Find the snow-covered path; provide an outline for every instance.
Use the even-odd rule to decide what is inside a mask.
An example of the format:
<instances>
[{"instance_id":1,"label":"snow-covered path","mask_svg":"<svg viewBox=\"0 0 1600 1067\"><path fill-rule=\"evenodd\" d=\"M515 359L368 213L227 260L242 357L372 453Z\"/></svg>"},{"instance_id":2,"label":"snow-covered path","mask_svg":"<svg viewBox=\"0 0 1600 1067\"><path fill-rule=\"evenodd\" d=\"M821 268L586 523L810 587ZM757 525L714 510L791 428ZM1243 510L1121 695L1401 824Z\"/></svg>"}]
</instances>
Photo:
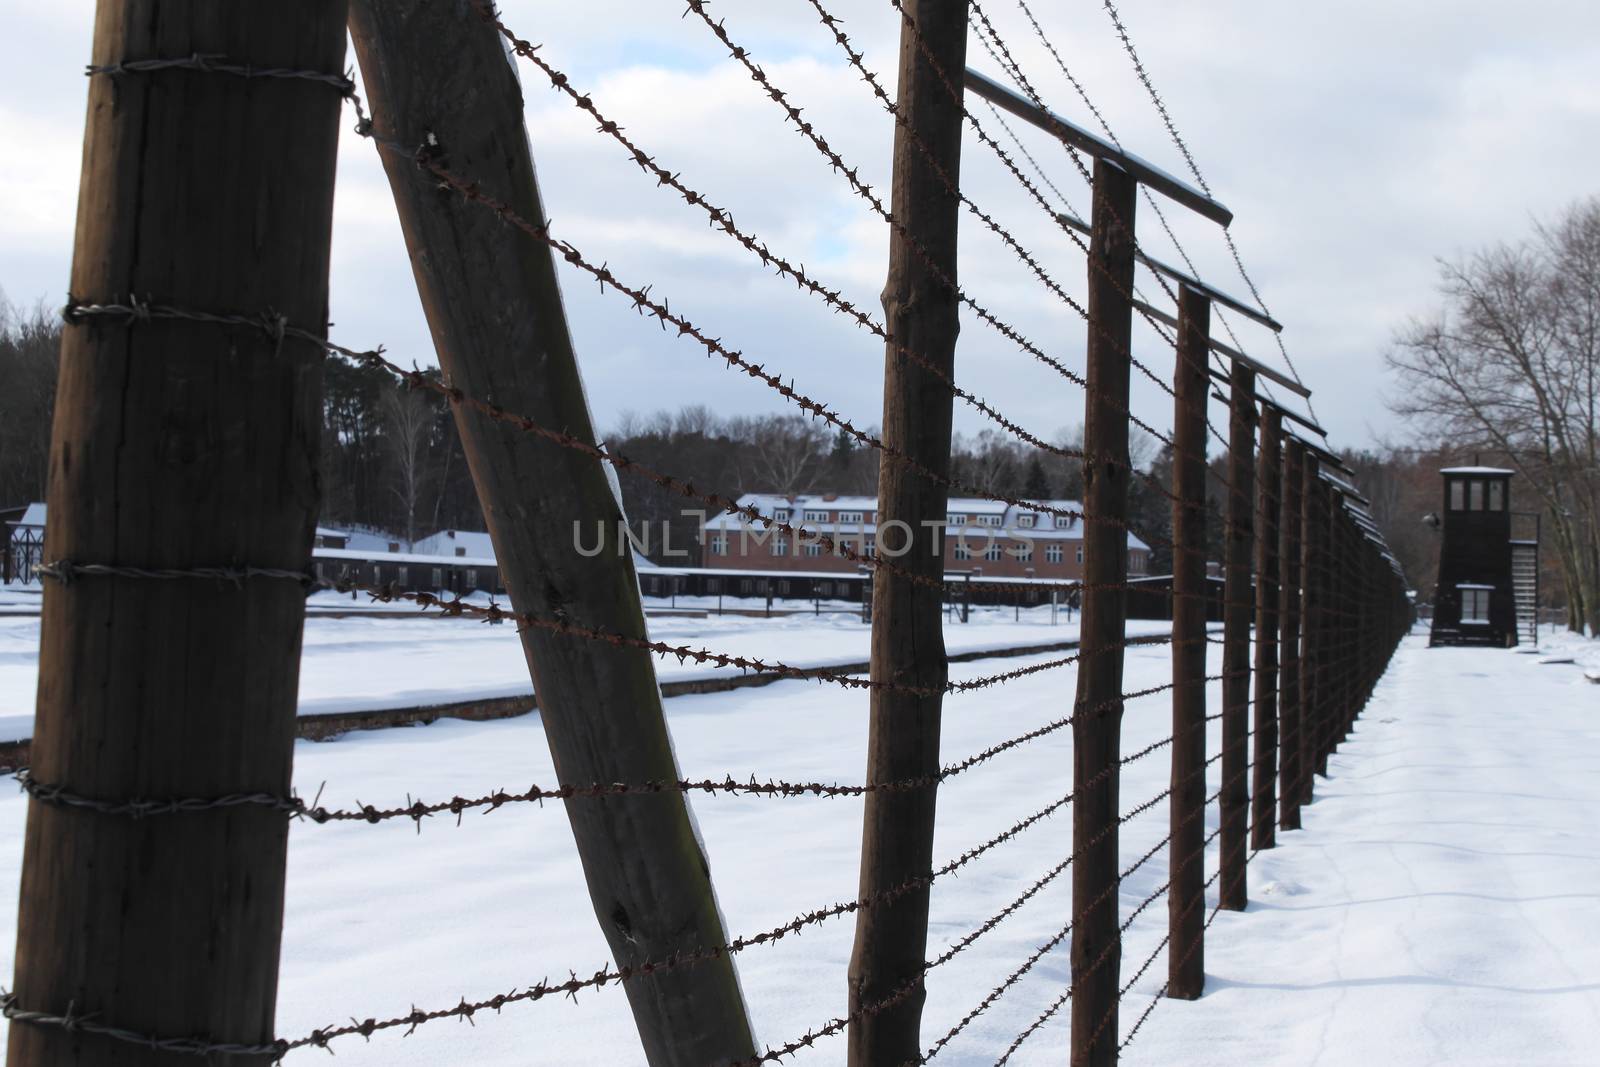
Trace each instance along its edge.
<instances>
[{"instance_id":1,"label":"snow-covered path","mask_svg":"<svg viewBox=\"0 0 1600 1067\"><path fill-rule=\"evenodd\" d=\"M1497 650L1427 649L1423 638L1407 640L1305 815L1305 832L1285 835L1278 849L1260 854L1250 866L1250 911L1219 916L1207 941L1207 994L1197 1003L1161 1003L1124 1055L1128 1064L1247 1064L1281 1067L1407 1065L1593 1065L1600 1060L1600 692L1571 664L1539 664L1538 657ZM1159 983L1158 975L1129 997L1136 1014Z\"/></svg>"}]
</instances>

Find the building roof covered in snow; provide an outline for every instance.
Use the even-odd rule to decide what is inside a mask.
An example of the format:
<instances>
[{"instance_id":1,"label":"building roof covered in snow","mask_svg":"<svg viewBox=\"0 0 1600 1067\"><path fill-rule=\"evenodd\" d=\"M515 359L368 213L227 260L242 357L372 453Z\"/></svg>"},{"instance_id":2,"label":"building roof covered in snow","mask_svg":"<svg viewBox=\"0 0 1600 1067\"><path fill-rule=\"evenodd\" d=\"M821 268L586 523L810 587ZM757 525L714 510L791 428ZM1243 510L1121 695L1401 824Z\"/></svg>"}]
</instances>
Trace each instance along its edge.
<instances>
[{"instance_id":1,"label":"building roof covered in snow","mask_svg":"<svg viewBox=\"0 0 1600 1067\"><path fill-rule=\"evenodd\" d=\"M1038 503L1050 511L1017 506L986 498L950 497L947 506L947 525L965 529L994 529L1006 532L1020 532L1038 540L1081 540L1083 536L1082 503L1065 499L1042 500ZM747 493L738 498L740 508L753 508L761 515L798 526L827 531L836 526L846 532L875 532L878 503L876 497L810 494L790 496L766 493ZM744 515L726 513L708 518L703 527L708 531L736 531L751 523ZM1128 545L1135 549L1148 549L1148 545L1130 531Z\"/></svg>"}]
</instances>

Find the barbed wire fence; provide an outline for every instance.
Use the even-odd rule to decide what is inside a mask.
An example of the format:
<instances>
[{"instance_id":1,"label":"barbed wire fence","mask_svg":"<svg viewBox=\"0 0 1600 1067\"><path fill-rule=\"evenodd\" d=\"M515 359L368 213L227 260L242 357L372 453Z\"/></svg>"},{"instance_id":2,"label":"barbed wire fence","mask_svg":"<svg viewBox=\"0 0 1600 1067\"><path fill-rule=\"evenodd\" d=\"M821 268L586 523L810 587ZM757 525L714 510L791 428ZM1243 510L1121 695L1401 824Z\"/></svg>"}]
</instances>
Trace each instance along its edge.
<instances>
[{"instance_id":1,"label":"barbed wire fence","mask_svg":"<svg viewBox=\"0 0 1600 1067\"><path fill-rule=\"evenodd\" d=\"M1024 2L1022 13L1111 141L1054 116L981 6L889 0L901 33L897 96L820 0L804 0L892 122L896 184L887 204L703 0L686 6L890 233L890 289L903 299L879 317L736 221L482 0L454 7L354 0L349 16L371 108L341 68L343 7L292 0L292 12L231 11L213 21L124 0L125 21L102 20L94 44L85 176L54 449L65 461L51 489L41 692L31 767L13 770L30 799L15 988L0 996L14 1064L58 1063L103 1044L142 1049L151 1064L224 1057L263 1061L614 985L627 990L645 1059L654 1064L773 1063L840 1037L852 1065L929 1063L1065 944L1072 980L996 1057L1003 1064L1066 1010L1074 1067L1115 1063L1161 1001L1203 992L1205 935L1220 911L1245 908L1249 860L1292 828L1410 623L1402 575L1337 455L1284 427L1316 424L1255 389L1273 371L1209 336L1213 303L1245 307L1189 273L1151 268L1174 312L1160 312L1135 287L1137 205L1165 199L1227 224L1111 3L1106 10L1199 189L1129 156ZM321 587L306 558L316 496L311 430L319 361L332 356L390 373L397 387L434 391L455 411L510 589L510 607L344 579L335 588L417 607L421 616L513 622L538 672L546 732L569 781L341 809L290 789L295 666L305 592ZM615 962L507 990L283 1037L272 1026L288 833L491 812L549 802L564 805ZM597 441L553 279L559 262L718 362L880 457L879 522L906 521L918 552L876 554L623 455ZM884 430L859 427L831 406L552 228L538 195L514 62L537 71L635 166L768 270L886 346ZM574 520L617 529L607 469L633 472L676 496L790 538L810 537L873 574L874 662L864 676L650 638L629 554L551 555ZM1058 587L1083 601L1078 649L1009 670L951 680L942 639L944 501L951 492L1083 524L1083 575ZM671 753L653 662L665 657L865 692L873 729L861 782L787 780L744 769L685 775ZM861 891L750 935L725 930L686 807L687 797L863 798ZM387 170L445 376L329 339L324 311L337 113L347 103ZM847 1012L759 1048L729 960L849 915L859 924ZM1048 802L940 864L931 857L938 787L1070 730L1074 771ZM955 333L963 309L1084 394L1083 447L1049 443L955 377ZM925 1047L924 983L1063 878L1072 884L1067 920ZM1058 815L1072 817L1072 849L943 949L929 949L928 898L935 886ZM1045 293L1086 321L1084 360L1043 349L956 278L956 233L963 215L978 221ZM957 400L1031 450L1081 462L1087 487L1081 508L985 490L950 473L951 412ZM947 697L1071 671L1073 711L941 763L940 714ZM966 128L1086 257L1083 301L956 177ZM1172 552L1171 631L1137 641L1171 648L1169 680L1126 688L1128 544L1134 534ZM1039 127L1060 143L1092 189L1084 222L1000 111ZM1221 641L1208 624L1206 478L1227 488ZM1172 732L1124 753L1120 722L1129 703L1171 700ZM1128 508L1134 478L1171 503L1170 535L1138 527ZM1166 755L1168 787L1124 809L1122 771ZM1147 957L1125 969L1122 938L1166 900L1166 930ZM1120 830L1164 808L1169 832L1125 866ZM1131 427L1171 450L1170 481L1131 461ZM1025 93L999 88L965 65L970 32ZM1170 418L1135 412L1129 385L1136 370L1173 402ZM967 106L974 89L1063 214ZM1120 1010L1164 956L1168 975L1126 1028ZM235 189L297 190L243 221ZM1172 352L1172 364L1134 350L1136 312ZM104 507L136 486L151 486L151 507ZM282 137L237 139L246 112ZM1263 318L1271 318L1230 237L1227 244ZM515 360L533 349L549 373L531 381ZM162 539L162 521L205 527L197 537ZM1208 436L1224 446L1227 472L1207 471ZM1214 394L1229 406L1226 436L1206 416ZM1159 882L1136 900L1123 899L1135 876ZM127 974L182 974L175 983L128 982ZM113 933L132 962L104 963ZM671 894L632 888L641 869ZM210 180L221 152L232 183ZM216 622L249 616L249 633ZM116 872L85 884L83 867Z\"/></svg>"}]
</instances>

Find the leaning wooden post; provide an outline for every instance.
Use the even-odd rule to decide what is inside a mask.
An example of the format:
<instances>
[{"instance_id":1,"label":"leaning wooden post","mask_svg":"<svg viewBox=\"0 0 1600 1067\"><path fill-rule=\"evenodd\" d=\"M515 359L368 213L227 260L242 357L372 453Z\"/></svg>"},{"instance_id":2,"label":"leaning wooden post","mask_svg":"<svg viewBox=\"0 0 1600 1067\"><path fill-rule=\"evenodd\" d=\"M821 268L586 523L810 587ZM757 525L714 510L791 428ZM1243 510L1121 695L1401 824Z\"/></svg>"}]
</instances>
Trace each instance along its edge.
<instances>
[{"instance_id":1,"label":"leaning wooden post","mask_svg":"<svg viewBox=\"0 0 1600 1067\"><path fill-rule=\"evenodd\" d=\"M953 396L947 383L953 376L959 305L955 289L959 202L944 181L959 178L962 104L942 83L947 73L964 70L968 4L916 0L904 9L911 25L902 24L897 107L904 124L896 123L891 211L901 226L892 231L888 275L882 296L889 336L884 365L883 440L937 474L948 474ZM931 696L875 689L871 693L866 778L869 783L938 776L942 690L947 678L942 607L947 487L883 456L879 476L879 530L898 522L907 533L908 550L897 558L906 571L933 580L933 584L919 584L903 573L881 572L874 583L871 678L933 689ZM919 1059L929 894L925 886L859 913L849 974L848 1063L857 1067ZM859 896L868 898L930 875L935 828L936 789L931 785L920 790L871 793L864 800ZM943 379L905 358L907 348L938 364ZM915 992L880 1012L874 1006L898 994L911 982ZM891 548L880 532L879 553Z\"/></svg>"},{"instance_id":2,"label":"leaning wooden post","mask_svg":"<svg viewBox=\"0 0 1600 1067\"><path fill-rule=\"evenodd\" d=\"M1205 563L1205 499L1210 299L1188 286L1179 286L1179 322L1174 383L1173 483L1172 726L1168 917L1170 945L1168 995L1180 999L1198 999L1204 987L1204 873L1206 728L1207 582Z\"/></svg>"},{"instance_id":3,"label":"leaning wooden post","mask_svg":"<svg viewBox=\"0 0 1600 1067\"><path fill-rule=\"evenodd\" d=\"M1245 873L1250 783L1246 776L1249 759L1250 641L1252 617L1251 560L1254 532L1255 425L1257 421L1254 370L1241 361L1233 362L1230 377L1229 485L1226 512L1224 595L1223 702L1220 816L1220 907L1229 910L1244 910L1248 897Z\"/></svg>"},{"instance_id":4,"label":"leaning wooden post","mask_svg":"<svg viewBox=\"0 0 1600 1067\"><path fill-rule=\"evenodd\" d=\"M1117 1018L1121 949L1118 914L1119 835L1117 831L1123 660L1126 626L1127 526L1129 471L1128 426L1135 215L1137 184L1125 170L1105 159L1095 160L1088 296L1087 365L1085 407L1084 584L1074 726L1073 883L1071 963L1074 991L1071 1031L1071 1067L1101 1067L1117 1062Z\"/></svg>"},{"instance_id":5,"label":"leaning wooden post","mask_svg":"<svg viewBox=\"0 0 1600 1067\"><path fill-rule=\"evenodd\" d=\"M1300 697L1301 658L1302 584L1301 547L1304 449L1297 440L1290 438L1284 453L1280 530L1280 556L1282 573L1280 587L1280 758L1279 762L1280 828L1287 830L1300 828L1302 715Z\"/></svg>"},{"instance_id":6,"label":"leaning wooden post","mask_svg":"<svg viewBox=\"0 0 1600 1067\"><path fill-rule=\"evenodd\" d=\"M1255 723L1251 843L1253 849L1273 848L1275 843L1277 758L1279 741L1278 704L1279 577L1282 413L1270 405L1263 410L1259 450L1257 526L1255 533L1255 702L1253 719Z\"/></svg>"},{"instance_id":7,"label":"leaning wooden post","mask_svg":"<svg viewBox=\"0 0 1600 1067\"><path fill-rule=\"evenodd\" d=\"M440 363L454 387L591 444L596 440L548 246L485 206L441 191L438 177L415 163L414 145L472 177L480 191L536 225L546 217L535 175L517 72L494 27L473 5L407 0L355 0L350 20L383 159ZM631 553L618 533L621 507L599 459L540 438L458 403L454 414L512 604L521 613L636 639L647 635ZM707 862L684 793L568 799L565 805L597 918L619 967L630 968L727 943ZM521 634L557 774L564 783L673 781L680 777L649 652L528 627ZM696 1067L749 1057L756 1051L733 963L725 954L693 965L638 973L624 984L649 1064ZM574 530L597 530L606 549L591 556L576 551Z\"/></svg>"},{"instance_id":8,"label":"leaning wooden post","mask_svg":"<svg viewBox=\"0 0 1600 1067\"><path fill-rule=\"evenodd\" d=\"M289 798L304 595L318 501L322 347L315 340L272 334L280 322L321 338L326 328L329 245L341 92L335 84L344 68L343 2L217 5L101 0L91 53L95 67L206 54L218 65L305 71L309 77L255 78L192 66L91 77L71 291L61 353L52 443L45 560L57 565L45 588L31 784L108 802L253 794ZM28 806L12 1010L87 1021L147 1038L259 1047L273 1041L288 818L270 805L233 805L139 819L36 799ZM10 1025L8 1062L15 1065L198 1064L200 1057L16 1016ZM78 570L100 566L147 569L235 568L238 580L178 576L168 580ZM230 325L167 317L161 308L242 317ZM208 1062L267 1064L276 1054L205 1057ZM126 315L93 305L144 309Z\"/></svg>"}]
</instances>

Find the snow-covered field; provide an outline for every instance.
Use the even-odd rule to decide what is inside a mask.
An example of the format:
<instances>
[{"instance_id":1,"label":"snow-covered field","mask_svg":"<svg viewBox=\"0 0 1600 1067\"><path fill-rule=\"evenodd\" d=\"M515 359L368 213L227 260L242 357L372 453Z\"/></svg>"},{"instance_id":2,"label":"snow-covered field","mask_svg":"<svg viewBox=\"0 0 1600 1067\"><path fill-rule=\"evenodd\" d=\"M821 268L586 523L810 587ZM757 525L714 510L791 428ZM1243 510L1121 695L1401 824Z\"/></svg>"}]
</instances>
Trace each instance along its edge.
<instances>
[{"instance_id":1,"label":"snow-covered field","mask_svg":"<svg viewBox=\"0 0 1600 1067\"><path fill-rule=\"evenodd\" d=\"M305 625L300 684L299 713L308 714L414 706L516 695L532 691L516 631L510 623L491 627L473 619L350 617L309 617ZM803 667L866 661L871 630L854 612L804 613L766 618L732 615L651 617L650 632L655 639L736 654L772 658ZM39 618L0 616L0 742L31 736L38 667ZM945 629L951 653L1071 641L1077 638L1077 621L1063 610L1053 626L1048 605L1015 613L1009 608L974 609L969 625L950 620ZM735 669L682 663L669 657L658 660L658 675L662 681L740 673ZM1168 623L1133 621L1128 625L1129 634L1165 633Z\"/></svg>"},{"instance_id":2,"label":"snow-covered field","mask_svg":"<svg viewBox=\"0 0 1600 1067\"><path fill-rule=\"evenodd\" d=\"M1600 1001L1600 695L1577 667L1498 650L1429 649L1409 638L1306 814L1307 827L1252 863L1250 911L1219 916L1207 945L1208 994L1196 1003L1161 1003L1125 1054L1129 1064L1592 1064ZM560 806L516 806L454 822L293 826L278 1027L286 1037L350 1019L437 1008L599 968L610 956L593 920ZM860 801L699 796L694 801L731 934L752 934L855 895ZM538 715L518 719L376 731L296 748L296 788L329 804L387 804L554 780ZM765 688L674 699L667 704L681 763L689 775L860 781L866 729L866 697L811 683L781 682ZM474 1027L448 1020L336 1044L340 1064L641 1064L623 993L609 988L479 1014ZM843 1013L852 922L844 917L737 957L761 1041L777 1045ZM942 787L936 860L949 859L1070 791L1071 742L1064 730L1005 754ZM931 942L935 951L972 931L1072 851L1066 808L934 886ZM1071 890L1063 876L930 978L924 1037L930 1043L1066 922ZM947 700L944 753L950 761L1070 713L1075 676L1068 667ZM1067 986L1067 953L1056 949L938 1057L949 1064L987 1064ZM13 926L24 804L9 792L0 801L0 932ZM1170 704L1163 694L1130 702L1123 727L1128 752L1169 733ZM1125 810L1166 787L1167 754L1161 750L1124 771ZM1127 935L1125 980L1161 937L1166 911L1160 904L1141 915ZM1033 1036L1011 1063L1061 1063L1067 1018L1059 1016ZM1128 651L1127 689L1167 679L1171 652L1163 646ZM720 637L790 650L804 627L776 619L746 633L730 620ZM1125 864L1165 836L1167 810L1161 805L1123 829ZM1121 887L1125 912L1167 878L1164 851ZM1129 993L1122 1026L1128 1027L1163 980L1160 963ZM827 1039L788 1063L842 1063L842 1039ZM953 665L952 678L968 677L1029 663L1012 658ZM0 949L0 975L11 971L9 938ZM983 630L1030 630L994 619Z\"/></svg>"}]
</instances>

